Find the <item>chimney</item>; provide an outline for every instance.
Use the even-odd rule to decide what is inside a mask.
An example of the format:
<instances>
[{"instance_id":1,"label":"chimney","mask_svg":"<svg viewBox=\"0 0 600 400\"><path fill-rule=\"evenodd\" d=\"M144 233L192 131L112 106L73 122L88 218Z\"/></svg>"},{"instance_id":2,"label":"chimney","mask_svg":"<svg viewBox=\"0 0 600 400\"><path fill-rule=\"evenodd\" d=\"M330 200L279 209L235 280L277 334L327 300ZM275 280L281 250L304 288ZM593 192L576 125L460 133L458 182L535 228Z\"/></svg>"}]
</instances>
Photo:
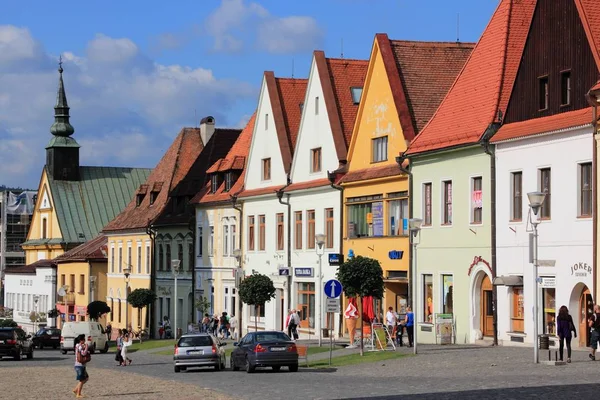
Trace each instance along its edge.
<instances>
[{"instance_id":1,"label":"chimney","mask_svg":"<svg viewBox=\"0 0 600 400\"><path fill-rule=\"evenodd\" d=\"M213 116L208 116L203 118L200 122L200 130L202 142L206 146L208 142L214 133L215 131L215 120Z\"/></svg>"}]
</instances>

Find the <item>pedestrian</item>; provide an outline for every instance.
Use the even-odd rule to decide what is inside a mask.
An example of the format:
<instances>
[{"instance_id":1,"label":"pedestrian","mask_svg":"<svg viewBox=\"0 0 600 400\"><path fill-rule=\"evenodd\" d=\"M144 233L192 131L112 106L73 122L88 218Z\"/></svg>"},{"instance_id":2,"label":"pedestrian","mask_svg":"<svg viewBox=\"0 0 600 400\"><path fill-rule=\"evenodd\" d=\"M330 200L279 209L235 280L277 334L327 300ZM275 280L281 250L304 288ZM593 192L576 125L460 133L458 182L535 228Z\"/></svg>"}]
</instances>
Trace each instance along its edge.
<instances>
[{"instance_id":1,"label":"pedestrian","mask_svg":"<svg viewBox=\"0 0 600 400\"><path fill-rule=\"evenodd\" d=\"M220 336L221 339L226 339L228 335L228 331L227 326L228 323L227 318L227 313L225 312L224 311L219 319L219 328L218 332Z\"/></svg>"},{"instance_id":2,"label":"pedestrian","mask_svg":"<svg viewBox=\"0 0 600 400\"><path fill-rule=\"evenodd\" d=\"M208 313L206 313L205 312L204 317L202 320L202 332L206 333L208 331L211 320Z\"/></svg>"},{"instance_id":3,"label":"pedestrian","mask_svg":"<svg viewBox=\"0 0 600 400\"><path fill-rule=\"evenodd\" d=\"M74 389L72 390L76 397L79 398L85 397L82 394L82 390L83 386L89 379L89 375L87 374L86 365L91 359L90 353L89 353L85 335L81 334L76 338L75 357L76 355L74 367L76 374L76 379L78 383Z\"/></svg>"},{"instance_id":4,"label":"pedestrian","mask_svg":"<svg viewBox=\"0 0 600 400\"><path fill-rule=\"evenodd\" d=\"M130 334L125 330L123 332L123 339L121 351L122 362L122 366L130 365L132 362L132 360L128 358L127 353L127 349L132 343L132 339Z\"/></svg>"},{"instance_id":5,"label":"pedestrian","mask_svg":"<svg viewBox=\"0 0 600 400\"><path fill-rule=\"evenodd\" d=\"M559 353L560 355L560 361L563 361L564 342L566 342L567 352L567 363L571 363L571 334L573 331L575 339L577 335L576 331L572 317L569 313L567 307L563 305L559 310L559 314L557 318L557 333L559 337L560 341Z\"/></svg>"},{"instance_id":6,"label":"pedestrian","mask_svg":"<svg viewBox=\"0 0 600 400\"><path fill-rule=\"evenodd\" d=\"M237 335L236 328L237 326L236 317L232 314L230 318L229 319L229 326L231 337L235 340L237 340Z\"/></svg>"},{"instance_id":7,"label":"pedestrian","mask_svg":"<svg viewBox=\"0 0 600 400\"><path fill-rule=\"evenodd\" d=\"M395 313L393 309L394 308L390 306L386 314L387 333L389 336L389 340L393 340L395 336L395 331L397 323L397 318Z\"/></svg>"},{"instance_id":8,"label":"pedestrian","mask_svg":"<svg viewBox=\"0 0 600 400\"><path fill-rule=\"evenodd\" d=\"M408 338L409 343L408 347L412 347L413 345L414 331L414 314L410 305L407 308L407 313L405 317L405 326Z\"/></svg>"},{"instance_id":9,"label":"pedestrian","mask_svg":"<svg viewBox=\"0 0 600 400\"><path fill-rule=\"evenodd\" d=\"M595 356L597 347L600 340L600 306L596 304L594 307L594 313L588 321L588 325L591 329L591 335L590 342L591 352L588 357L593 361L595 361Z\"/></svg>"},{"instance_id":10,"label":"pedestrian","mask_svg":"<svg viewBox=\"0 0 600 400\"><path fill-rule=\"evenodd\" d=\"M300 324L300 318L298 312L297 314L297 310L293 309L290 318L289 322L291 326L291 332L293 336L294 337L291 336L294 341L299 339L298 328Z\"/></svg>"},{"instance_id":11,"label":"pedestrian","mask_svg":"<svg viewBox=\"0 0 600 400\"><path fill-rule=\"evenodd\" d=\"M110 322L108 322L106 327L105 330L107 336L107 340L110 341L111 339L112 330L112 326Z\"/></svg>"}]
</instances>

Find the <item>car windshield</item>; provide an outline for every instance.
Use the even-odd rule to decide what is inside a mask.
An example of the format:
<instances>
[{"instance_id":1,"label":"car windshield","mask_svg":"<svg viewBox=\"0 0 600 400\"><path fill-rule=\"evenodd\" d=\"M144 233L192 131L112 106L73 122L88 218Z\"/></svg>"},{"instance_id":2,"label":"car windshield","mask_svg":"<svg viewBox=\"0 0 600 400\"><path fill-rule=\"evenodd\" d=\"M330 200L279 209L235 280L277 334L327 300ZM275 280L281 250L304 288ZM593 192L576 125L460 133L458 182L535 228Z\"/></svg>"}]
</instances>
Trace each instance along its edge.
<instances>
[{"instance_id":1,"label":"car windshield","mask_svg":"<svg viewBox=\"0 0 600 400\"><path fill-rule=\"evenodd\" d=\"M2 331L0 329L0 339L11 339L14 337L13 332L12 330L8 330Z\"/></svg>"},{"instance_id":2,"label":"car windshield","mask_svg":"<svg viewBox=\"0 0 600 400\"><path fill-rule=\"evenodd\" d=\"M192 336L188 337L183 337L179 340L178 347L193 347L212 346L212 339L208 336Z\"/></svg>"},{"instance_id":3,"label":"car windshield","mask_svg":"<svg viewBox=\"0 0 600 400\"><path fill-rule=\"evenodd\" d=\"M256 336L256 341L259 342L282 341L290 341L291 339L285 334L281 332L270 332L266 333L258 334Z\"/></svg>"}]
</instances>

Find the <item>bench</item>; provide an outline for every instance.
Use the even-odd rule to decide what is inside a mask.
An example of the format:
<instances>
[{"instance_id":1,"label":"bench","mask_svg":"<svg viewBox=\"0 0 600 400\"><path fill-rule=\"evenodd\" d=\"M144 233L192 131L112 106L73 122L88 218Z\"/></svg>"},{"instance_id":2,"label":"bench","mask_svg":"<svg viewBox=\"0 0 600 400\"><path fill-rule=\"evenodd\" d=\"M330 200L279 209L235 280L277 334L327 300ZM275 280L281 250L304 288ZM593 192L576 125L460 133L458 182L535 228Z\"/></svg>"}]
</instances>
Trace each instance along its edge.
<instances>
[{"instance_id":1,"label":"bench","mask_svg":"<svg viewBox=\"0 0 600 400\"><path fill-rule=\"evenodd\" d=\"M302 360L306 362L306 366L309 367L308 356L308 345L296 345L298 356L298 360L300 364L301 359Z\"/></svg>"}]
</instances>

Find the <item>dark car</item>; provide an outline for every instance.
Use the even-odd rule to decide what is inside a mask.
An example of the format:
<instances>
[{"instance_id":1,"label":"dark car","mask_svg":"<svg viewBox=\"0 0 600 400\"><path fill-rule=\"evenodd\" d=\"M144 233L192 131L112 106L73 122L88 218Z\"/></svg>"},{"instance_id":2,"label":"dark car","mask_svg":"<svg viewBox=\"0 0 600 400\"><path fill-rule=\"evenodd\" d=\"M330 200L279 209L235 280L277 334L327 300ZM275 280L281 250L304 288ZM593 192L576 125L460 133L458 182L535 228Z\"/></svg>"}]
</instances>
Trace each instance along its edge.
<instances>
[{"instance_id":1,"label":"dark car","mask_svg":"<svg viewBox=\"0 0 600 400\"><path fill-rule=\"evenodd\" d=\"M231 355L231 366L234 371L244 368L249 373L254 372L257 367L272 367L274 371L278 371L283 366L287 366L292 373L298 371L298 357L297 348L294 342L285 333L277 331L262 331L260 332L252 332L245 335L239 343L234 343L235 347Z\"/></svg>"},{"instance_id":2,"label":"dark car","mask_svg":"<svg viewBox=\"0 0 600 400\"><path fill-rule=\"evenodd\" d=\"M26 355L28 359L33 358L33 345L30 334L29 336L25 331L20 328L12 328L0 328L0 357L7 356L12 357L16 360L21 360L22 356Z\"/></svg>"},{"instance_id":3,"label":"dark car","mask_svg":"<svg viewBox=\"0 0 600 400\"><path fill-rule=\"evenodd\" d=\"M61 330L53 327L50 328L46 327L40 329L33 337L32 339L34 347L41 349L44 347L51 347L57 349L60 345Z\"/></svg>"},{"instance_id":4,"label":"dark car","mask_svg":"<svg viewBox=\"0 0 600 400\"><path fill-rule=\"evenodd\" d=\"M215 336L205 333L200 333L196 334L188 334L184 335L180 338L175 346L174 355L174 372L185 371L187 368L208 366L213 367L218 371L225 369L226 361L225 351L221 348L226 344L221 342Z\"/></svg>"}]
</instances>

